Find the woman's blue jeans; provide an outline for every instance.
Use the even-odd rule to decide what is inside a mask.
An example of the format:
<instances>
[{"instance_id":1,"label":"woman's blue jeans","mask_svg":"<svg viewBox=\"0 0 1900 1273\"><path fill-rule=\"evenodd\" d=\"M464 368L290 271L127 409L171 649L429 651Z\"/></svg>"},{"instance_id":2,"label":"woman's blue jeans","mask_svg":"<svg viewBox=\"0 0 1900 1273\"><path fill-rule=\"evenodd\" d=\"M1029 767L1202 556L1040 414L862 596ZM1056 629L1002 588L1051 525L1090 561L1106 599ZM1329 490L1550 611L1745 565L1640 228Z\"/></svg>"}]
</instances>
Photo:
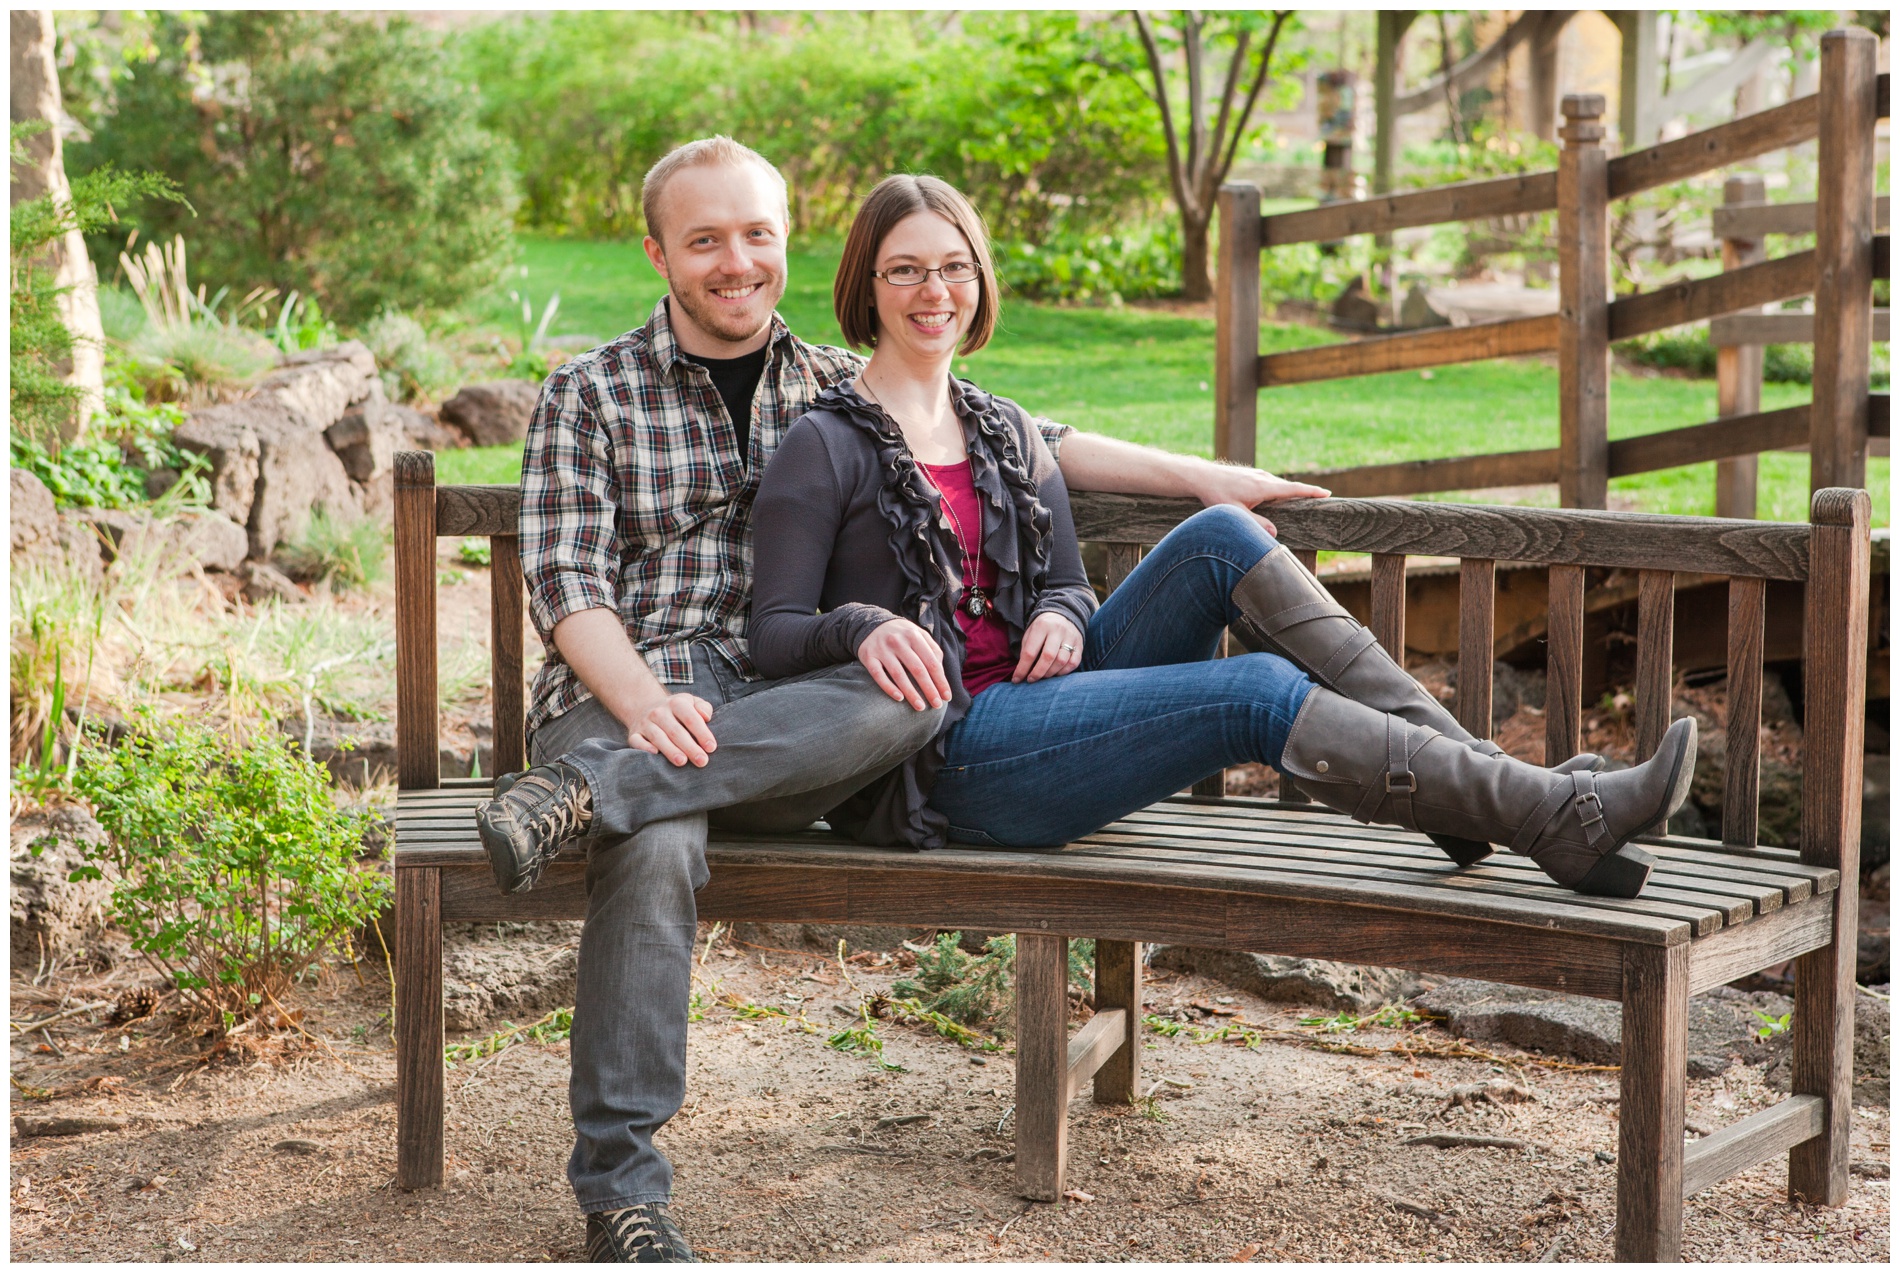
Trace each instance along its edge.
<instances>
[{"instance_id":1,"label":"woman's blue jeans","mask_svg":"<svg viewBox=\"0 0 1900 1273\"><path fill-rule=\"evenodd\" d=\"M967 844L1026 847L1061 845L1171 795L1224 766L1255 761L1278 766L1287 735L1313 683L1295 664L1270 653L1214 659L1221 631L1239 617L1230 596L1240 580L1276 543L1250 515L1231 506L1206 509L1179 525L1150 552L1090 620L1081 667L1068 675L1025 684L1000 683L980 693L946 741L946 758L930 803L950 820L952 840Z\"/></svg>"}]
</instances>

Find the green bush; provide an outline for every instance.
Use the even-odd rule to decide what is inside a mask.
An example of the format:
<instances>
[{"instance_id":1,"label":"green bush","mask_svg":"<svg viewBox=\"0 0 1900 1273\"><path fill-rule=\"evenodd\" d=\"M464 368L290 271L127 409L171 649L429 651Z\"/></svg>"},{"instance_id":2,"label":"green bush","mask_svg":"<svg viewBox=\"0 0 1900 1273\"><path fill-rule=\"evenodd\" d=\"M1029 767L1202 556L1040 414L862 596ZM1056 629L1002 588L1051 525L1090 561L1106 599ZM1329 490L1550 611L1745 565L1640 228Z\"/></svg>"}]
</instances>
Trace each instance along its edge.
<instances>
[{"instance_id":1,"label":"green bush","mask_svg":"<svg viewBox=\"0 0 1900 1273\"><path fill-rule=\"evenodd\" d=\"M209 13L167 12L152 21L152 57L114 88L110 112L97 120L91 141L71 143L66 160L73 171L112 161L154 166L191 191L200 215L189 227L203 276L239 291L261 284L317 297L338 323L364 322L384 307L452 306L495 282L512 249L510 226L515 197L506 144L478 124L476 91L459 77L435 37L401 16L358 17L319 11L221 11ZM157 212L135 218L146 239L166 240L187 227L181 215Z\"/></svg>"},{"instance_id":2,"label":"green bush","mask_svg":"<svg viewBox=\"0 0 1900 1273\"><path fill-rule=\"evenodd\" d=\"M335 593L365 587L385 577L389 540L385 525L369 517L352 520L332 516L327 510L318 509L312 516L304 532L291 543L278 549L278 558L293 577L309 582L327 582Z\"/></svg>"},{"instance_id":3,"label":"green bush","mask_svg":"<svg viewBox=\"0 0 1900 1273\"><path fill-rule=\"evenodd\" d=\"M368 815L346 813L335 806L326 770L299 753L272 728L245 738L192 722L159 727L147 719L113 746L95 742L84 750L73 782L108 834L103 844L84 848L87 863L73 878L110 879L113 917L131 936L133 947L175 986L195 1015L231 1025L283 995L296 980L381 909L390 888L386 879L356 861Z\"/></svg>"},{"instance_id":4,"label":"green bush","mask_svg":"<svg viewBox=\"0 0 1900 1273\"><path fill-rule=\"evenodd\" d=\"M53 451L36 438L14 431L10 436L10 462L33 473L48 487L59 507L126 508L147 503L155 492L148 491L148 476L164 469L179 476L163 493L168 506L205 506L209 501L206 457L180 449L172 440L172 432L184 421L184 410L170 403L147 404L117 376L105 386L103 410L94 416L87 436Z\"/></svg>"},{"instance_id":5,"label":"green bush","mask_svg":"<svg viewBox=\"0 0 1900 1273\"><path fill-rule=\"evenodd\" d=\"M1178 223L1172 221L1157 228L1143 228L1127 234L1076 235L1059 233L1039 243L1027 242L998 243L996 250L996 267L1004 287L1023 297L1040 300L1118 302L1177 293L1180 289L1181 238Z\"/></svg>"},{"instance_id":6,"label":"green bush","mask_svg":"<svg viewBox=\"0 0 1900 1273\"><path fill-rule=\"evenodd\" d=\"M388 396L404 402L432 396L456 383L458 370L452 356L435 344L428 331L420 321L398 310L385 310L367 324L361 334L362 340L375 356Z\"/></svg>"},{"instance_id":7,"label":"green bush","mask_svg":"<svg viewBox=\"0 0 1900 1273\"><path fill-rule=\"evenodd\" d=\"M1716 373L1716 353L1705 326L1691 326L1652 333L1615 343L1616 352L1634 363L1660 369L1682 371L1697 377L1713 377ZM1764 347L1763 380L1775 383L1811 384L1813 376L1813 348L1811 344L1777 344Z\"/></svg>"},{"instance_id":8,"label":"green bush","mask_svg":"<svg viewBox=\"0 0 1900 1273\"><path fill-rule=\"evenodd\" d=\"M893 983L892 997L916 1001L921 1011L939 1014L967 1027L1008 1019L1014 1008L1014 991L1011 979L1016 949L1014 934L986 938L982 955L972 956L960 949L960 932L940 933L932 947L919 951L915 974ZM1085 992L1092 991L1093 940L1083 939L1068 943L1067 973L1069 984Z\"/></svg>"}]
</instances>

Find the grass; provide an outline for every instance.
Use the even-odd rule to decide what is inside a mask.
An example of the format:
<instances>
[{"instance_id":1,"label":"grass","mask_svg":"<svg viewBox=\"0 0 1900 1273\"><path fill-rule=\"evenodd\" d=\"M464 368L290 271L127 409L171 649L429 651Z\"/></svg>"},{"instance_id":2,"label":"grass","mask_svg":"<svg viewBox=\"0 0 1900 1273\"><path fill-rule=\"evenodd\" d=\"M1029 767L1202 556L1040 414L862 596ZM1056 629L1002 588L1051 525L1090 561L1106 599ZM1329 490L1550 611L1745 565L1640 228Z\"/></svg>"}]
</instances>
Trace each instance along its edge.
<instances>
[{"instance_id":1,"label":"grass","mask_svg":"<svg viewBox=\"0 0 1900 1273\"><path fill-rule=\"evenodd\" d=\"M1149 308L1067 308L1017 302L1006 305L1000 330L989 348L958 364L959 373L1042 414L1088 430L1187 454L1211 454L1214 327L1211 319ZM1273 389L1261 395L1259 462L1277 471L1293 471L1557 445L1558 372L1552 361L1516 359L1391 374ZM664 288L637 245L523 237L517 288L525 287L538 312L554 289L562 294L557 330L608 338L642 324ZM1715 381L1615 374L1611 385L1610 436L1621 438L1701 423L1715 417ZM830 311L830 287L838 256L834 244L791 253L783 317L805 339L836 344L841 337ZM1714 465L1709 463L1614 480L1611 491L1647 511L1712 515ZM1775 453L1761 457L1761 517L1806 520L1807 462L1803 455ZM519 472L519 446L446 453L437 458L441 482L515 482ZM1329 334L1297 325L1268 324L1261 333L1264 352L1324 343ZM1876 525L1888 525L1889 460L1868 461ZM1810 396L1805 385L1764 385L1763 410L1798 404ZM1530 502L1556 503L1552 487L1533 494ZM493 317L508 320L505 302Z\"/></svg>"}]
</instances>

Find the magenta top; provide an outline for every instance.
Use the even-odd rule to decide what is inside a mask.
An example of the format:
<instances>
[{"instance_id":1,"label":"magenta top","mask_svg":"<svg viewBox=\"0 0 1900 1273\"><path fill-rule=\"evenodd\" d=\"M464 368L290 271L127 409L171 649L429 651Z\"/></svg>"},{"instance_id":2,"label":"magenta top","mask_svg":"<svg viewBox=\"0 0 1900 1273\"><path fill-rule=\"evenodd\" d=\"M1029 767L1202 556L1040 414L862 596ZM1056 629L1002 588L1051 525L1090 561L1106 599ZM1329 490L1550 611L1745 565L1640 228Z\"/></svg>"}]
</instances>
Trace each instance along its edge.
<instances>
[{"instance_id":1,"label":"magenta top","mask_svg":"<svg viewBox=\"0 0 1900 1273\"><path fill-rule=\"evenodd\" d=\"M951 527L963 552L964 588L976 587L992 591L998 580L997 566L980 552L982 512L968 459L949 465L918 464L939 492ZM991 686L1010 679L1017 660L1006 627L993 608L977 619L959 604L956 617L967 642L962 667L964 688L973 697Z\"/></svg>"}]
</instances>

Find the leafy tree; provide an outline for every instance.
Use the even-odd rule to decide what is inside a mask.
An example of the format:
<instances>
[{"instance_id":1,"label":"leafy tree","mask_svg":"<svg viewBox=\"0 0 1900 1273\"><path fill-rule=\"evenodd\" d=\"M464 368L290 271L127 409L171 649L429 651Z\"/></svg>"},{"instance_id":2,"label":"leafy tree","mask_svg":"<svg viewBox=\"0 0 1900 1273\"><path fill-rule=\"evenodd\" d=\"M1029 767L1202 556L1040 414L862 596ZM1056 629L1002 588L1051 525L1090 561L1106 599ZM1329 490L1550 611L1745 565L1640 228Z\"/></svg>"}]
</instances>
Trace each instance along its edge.
<instances>
[{"instance_id":1,"label":"leafy tree","mask_svg":"<svg viewBox=\"0 0 1900 1273\"><path fill-rule=\"evenodd\" d=\"M476 91L460 80L437 39L402 17L357 18L332 12L223 11L204 15L160 14L150 28L150 56L131 58L130 73L112 80L110 112L100 115L91 142L72 145L68 166L135 161L158 168L191 192L202 213L193 226L163 211L137 219L148 239L187 232L204 277L237 290L265 284L317 297L339 321L364 321L384 306L447 307L492 284L509 257L515 196L507 146L478 122Z\"/></svg>"},{"instance_id":2,"label":"leafy tree","mask_svg":"<svg viewBox=\"0 0 1900 1273\"><path fill-rule=\"evenodd\" d=\"M109 165L71 181L69 200L48 195L14 204L10 210L10 426L28 444L57 447L61 424L70 418L81 395L80 387L65 382L59 371L75 342L58 311L58 296L66 289L58 288L42 257L51 243L75 227L85 234L101 230L115 219L115 211L150 195L186 206L174 184L154 174L122 172ZM43 120L10 124L10 165L32 162L19 143L48 126Z\"/></svg>"}]
</instances>

